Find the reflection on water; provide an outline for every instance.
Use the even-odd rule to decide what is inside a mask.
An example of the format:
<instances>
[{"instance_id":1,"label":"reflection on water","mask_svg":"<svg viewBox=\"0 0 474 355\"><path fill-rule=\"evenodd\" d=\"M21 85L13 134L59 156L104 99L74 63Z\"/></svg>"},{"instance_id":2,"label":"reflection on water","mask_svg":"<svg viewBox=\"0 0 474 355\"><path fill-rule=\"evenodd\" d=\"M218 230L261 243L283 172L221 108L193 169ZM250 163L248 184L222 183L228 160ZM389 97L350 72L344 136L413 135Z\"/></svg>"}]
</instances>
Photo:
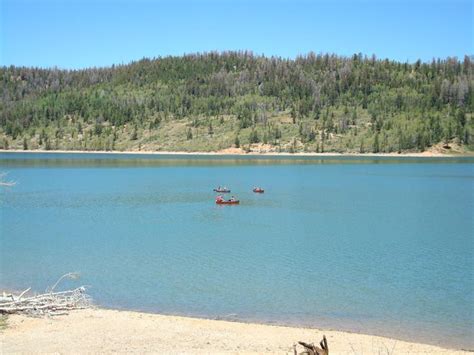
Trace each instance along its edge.
<instances>
[{"instance_id":1,"label":"reflection on water","mask_svg":"<svg viewBox=\"0 0 474 355\"><path fill-rule=\"evenodd\" d=\"M244 156L234 155L217 155L213 156L205 155L138 154L102 153L89 153L85 154L69 153L0 153L0 164L5 167L12 166L32 166L45 167L49 166L80 167L88 166L93 167L138 167L153 166L157 167L164 166L215 166L238 165L267 165L310 164L385 164L408 163L474 163L474 157L408 157L398 156L383 157L361 156L283 156L270 156L248 155Z\"/></svg>"}]
</instances>

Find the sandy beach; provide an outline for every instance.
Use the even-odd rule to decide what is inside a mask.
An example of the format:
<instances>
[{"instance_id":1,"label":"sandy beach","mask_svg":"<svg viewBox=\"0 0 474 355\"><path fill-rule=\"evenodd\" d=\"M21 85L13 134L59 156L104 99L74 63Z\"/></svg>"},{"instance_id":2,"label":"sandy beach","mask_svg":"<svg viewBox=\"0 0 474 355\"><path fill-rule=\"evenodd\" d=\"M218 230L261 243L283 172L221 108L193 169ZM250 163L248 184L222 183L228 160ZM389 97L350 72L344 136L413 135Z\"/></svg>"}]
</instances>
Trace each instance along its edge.
<instances>
[{"instance_id":1,"label":"sandy beach","mask_svg":"<svg viewBox=\"0 0 474 355\"><path fill-rule=\"evenodd\" d=\"M293 353L293 344L298 341L319 342L324 334L327 338L330 354L463 354L468 352L457 350L451 350L429 345L408 342L382 337L344 332L222 321L124 311L97 309L86 309L72 312L68 315L51 318L34 318L17 315L10 316L7 321L7 328L0 331L1 353L13 353L149 353ZM303 351L299 345L298 350Z\"/></svg>"}]
</instances>

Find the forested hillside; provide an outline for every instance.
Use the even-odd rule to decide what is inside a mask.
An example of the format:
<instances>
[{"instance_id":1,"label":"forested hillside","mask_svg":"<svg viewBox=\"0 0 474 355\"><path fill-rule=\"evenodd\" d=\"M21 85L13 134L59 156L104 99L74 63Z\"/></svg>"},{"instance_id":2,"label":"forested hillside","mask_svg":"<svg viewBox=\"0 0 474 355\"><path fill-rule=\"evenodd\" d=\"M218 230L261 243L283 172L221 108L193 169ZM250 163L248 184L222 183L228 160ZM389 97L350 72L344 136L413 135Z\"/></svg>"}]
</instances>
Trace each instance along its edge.
<instances>
[{"instance_id":1,"label":"forested hillside","mask_svg":"<svg viewBox=\"0 0 474 355\"><path fill-rule=\"evenodd\" d=\"M346 57L310 53L293 60L253 55L249 52L223 52L139 60L126 65L78 70L67 70L13 67L0 67L1 92L0 115L0 148L8 149L127 150L151 150L210 151L239 147L246 151L257 150L296 152L389 152L424 151L434 146L443 146L446 151L455 145L465 151L473 149L474 69L473 57L440 59L427 63L402 63L357 55Z\"/></svg>"}]
</instances>

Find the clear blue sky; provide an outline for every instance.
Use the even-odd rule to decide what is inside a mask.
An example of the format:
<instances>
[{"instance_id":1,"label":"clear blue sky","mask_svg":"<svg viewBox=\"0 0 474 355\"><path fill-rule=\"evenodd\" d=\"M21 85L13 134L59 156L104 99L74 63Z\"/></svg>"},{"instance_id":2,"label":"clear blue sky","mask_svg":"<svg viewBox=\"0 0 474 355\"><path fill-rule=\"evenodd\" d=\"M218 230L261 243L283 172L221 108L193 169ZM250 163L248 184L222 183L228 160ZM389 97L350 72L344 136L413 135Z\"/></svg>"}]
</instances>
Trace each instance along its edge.
<instances>
[{"instance_id":1,"label":"clear blue sky","mask_svg":"<svg viewBox=\"0 0 474 355\"><path fill-rule=\"evenodd\" d=\"M473 54L473 0L335 0L331 1L287 0L155 0L1 0L0 64L69 68L78 68L125 63L144 57L153 57L205 51L247 49L257 54L274 55L291 58L310 51L346 55L361 52L368 55L411 62L420 59L428 61L435 57L457 56L462 59L465 54Z\"/></svg>"}]
</instances>

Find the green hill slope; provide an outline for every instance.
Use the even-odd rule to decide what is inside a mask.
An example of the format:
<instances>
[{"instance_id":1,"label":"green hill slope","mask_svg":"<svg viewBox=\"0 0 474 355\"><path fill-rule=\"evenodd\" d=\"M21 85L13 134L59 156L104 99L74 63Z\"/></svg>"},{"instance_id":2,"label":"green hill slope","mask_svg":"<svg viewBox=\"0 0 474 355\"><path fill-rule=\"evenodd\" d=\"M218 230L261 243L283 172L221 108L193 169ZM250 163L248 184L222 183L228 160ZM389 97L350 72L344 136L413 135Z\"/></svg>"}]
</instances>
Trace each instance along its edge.
<instances>
[{"instance_id":1,"label":"green hill slope","mask_svg":"<svg viewBox=\"0 0 474 355\"><path fill-rule=\"evenodd\" d=\"M256 56L249 52L223 52L140 60L126 65L72 71L68 70L10 67L0 67L2 97L0 108L0 149L128 150L215 151L233 147L289 152L388 152L423 151L435 145L456 146L465 151L473 150L474 74L473 58L466 56L462 61L452 58L425 63L408 64L356 55L349 57L309 54L292 60L270 57Z\"/></svg>"}]
</instances>

